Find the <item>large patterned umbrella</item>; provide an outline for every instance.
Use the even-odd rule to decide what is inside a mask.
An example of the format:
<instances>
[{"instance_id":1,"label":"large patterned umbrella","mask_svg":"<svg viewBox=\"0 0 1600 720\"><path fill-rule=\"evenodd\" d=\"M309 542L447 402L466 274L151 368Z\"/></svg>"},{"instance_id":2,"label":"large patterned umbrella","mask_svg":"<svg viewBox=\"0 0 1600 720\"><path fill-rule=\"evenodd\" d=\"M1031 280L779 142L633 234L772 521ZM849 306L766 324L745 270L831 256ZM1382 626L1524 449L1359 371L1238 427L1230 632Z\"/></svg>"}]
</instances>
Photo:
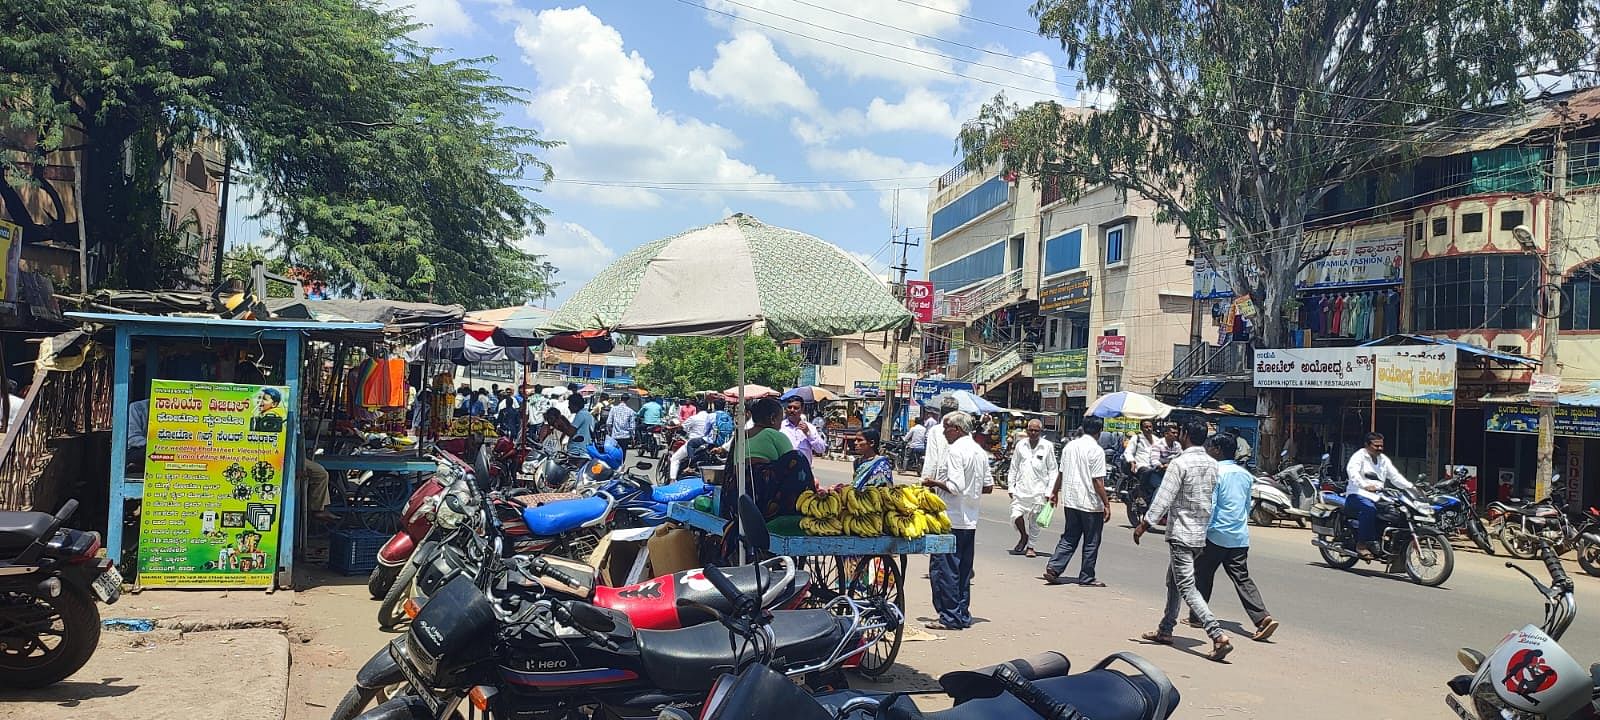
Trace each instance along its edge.
<instances>
[{"instance_id":1,"label":"large patterned umbrella","mask_svg":"<svg viewBox=\"0 0 1600 720\"><path fill-rule=\"evenodd\" d=\"M910 314L883 283L860 262L836 246L805 233L764 224L751 216L736 214L718 223L650 242L620 258L574 294L541 328L556 332L599 329L648 335L738 335L759 328L775 339L818 338L899 328L912 321Z\"/></svg>"}]
</instances>

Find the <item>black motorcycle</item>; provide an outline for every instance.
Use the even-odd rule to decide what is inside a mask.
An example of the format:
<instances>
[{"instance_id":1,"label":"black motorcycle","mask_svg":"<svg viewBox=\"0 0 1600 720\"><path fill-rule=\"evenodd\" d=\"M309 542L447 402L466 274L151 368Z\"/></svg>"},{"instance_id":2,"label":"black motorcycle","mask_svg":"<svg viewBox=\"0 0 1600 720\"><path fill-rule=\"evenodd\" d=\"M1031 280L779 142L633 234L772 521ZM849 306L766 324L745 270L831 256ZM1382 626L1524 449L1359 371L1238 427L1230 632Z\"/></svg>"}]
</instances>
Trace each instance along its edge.
<instances>
[{"instance_id":1,"label":"black motorcycle","mask_svg":"<svg viewBox=\"0 0 1600 720\"><path fill-rule=\"evenodd\" d=\"M1447 535L1465 534L1477 547L1490 556L1496 554L1485 526L1476 509L1474 495L1457 477L1452 476L1435 485L1425 487L1419 482L1419 487L1432 504L1439 529Z\"/></svg>"},{"instance_id":2,"label":"black motorcycle","mask_svg":"<svg viewBox=\"0 0 1600 720\"><path fill-rule=\"evenodd\" d=\"M1163 672L1137 656L1122 652L1105 659L1089 671L1069 676L1070 664L1060 653L1047 653L1036 658L1020 659L978 670L954 672L939 678L941 688L955 705L946 711L924 712L904 693L840 691L813 696L765 666L752 666L741 673L721 677L708 697L701 719L728 720L735 718L786 718L792 720L873 720L880 717L901 720L971 720L1048 718L1054 720L1163 720L1176 711L1180 697ZM694 717L677 709L661 714L662 719L690 720ZM1117 660L1130 665L1138 674L1128 674L1110 667Z\"/></svg>"},{"instance_id":3,"label":"black motorcycle","mask_svg":"<svg viewBox=\"0 0 1600 720\"><path fill-rule=\"evenodd\" d=\"M1448 538L1436 525L1432 503L1412 492L1386 485L1377 504L1378 541L1368 557L1357 550L1358 525L1357 517L1343 495L1327 492L1322 493L1322 502L1312 508L1311 522L1314 535L1313 542L1329 567L1348 570L1360 561L1384 563L1387 572L1405 572L1415 583L1431 587L1443 584L1453 571L1453 550ZM1377 480L1376 475L1369 474L1370 479Z\"/></svg>"},{"instance_id":4,"label":"black motorcycle","mask_svg":"<svg viewBox=\"0 0 1600 720\"><path fill-rule=\"evenodd\" d=\"M102 620L95 599L110 605L120 598L122 578L110 559L96 557L102 543L98 533L61 528L79 506L77 500L69 500L55 515L33 512L0 512L0 688L37 688L60 681L80 669L96 651Z\"/></svg>"}]
</instances>

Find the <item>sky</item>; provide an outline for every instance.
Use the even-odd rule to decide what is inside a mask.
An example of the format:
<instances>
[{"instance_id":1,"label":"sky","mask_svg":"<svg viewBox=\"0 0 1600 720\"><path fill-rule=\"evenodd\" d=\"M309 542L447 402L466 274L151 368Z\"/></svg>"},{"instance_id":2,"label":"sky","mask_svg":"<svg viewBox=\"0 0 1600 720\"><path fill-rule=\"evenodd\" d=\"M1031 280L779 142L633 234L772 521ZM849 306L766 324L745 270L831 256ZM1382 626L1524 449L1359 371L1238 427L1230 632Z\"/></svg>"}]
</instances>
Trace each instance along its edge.
<instances>
[{"instance_id":1,"label":"sky","mask_svg":"<svg viewBox=\"0 0 1600 720\"><path fill-rule=\"evenodd\" d=\"M957 163L954 138L962 122L999 92L1020 103L1046 98L1075 104L1078 76L1068 70L1058 43L1038 37L1026 2L950 0L611 0L559 5L531 0L379 0L426 24L414 37L449 57L494 56L491 66L505 84L525 89L526 103L506 109L506 123L532 128L563 146L542 152L556 178L535 192L535 199L550 210L545 234L522 238L523 248L544 255L560 269L553 308L611 262L644 242L714 222L736 212L813 234L848 250L880 274L895 260L889 238L907 228L914 240L924 231L929 184ZM911 249L911 268L921 274L921 248Z\"/></svg>"}]
</instances>

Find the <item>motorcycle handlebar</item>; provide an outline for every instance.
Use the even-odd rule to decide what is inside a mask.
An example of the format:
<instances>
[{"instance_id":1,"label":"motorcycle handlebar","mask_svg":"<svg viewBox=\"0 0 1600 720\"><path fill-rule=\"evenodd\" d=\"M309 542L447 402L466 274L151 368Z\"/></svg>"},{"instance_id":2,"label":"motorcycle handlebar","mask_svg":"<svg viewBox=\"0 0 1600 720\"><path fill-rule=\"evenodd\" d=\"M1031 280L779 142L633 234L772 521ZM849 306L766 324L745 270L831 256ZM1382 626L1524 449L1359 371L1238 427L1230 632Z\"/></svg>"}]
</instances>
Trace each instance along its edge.
<instances>
[{"instance_id":1,"label":"motorcycle handlebar","mask_svg":"<svg viewBox=\"0 0 1600 720\"><path fill-rule=\"evenodd\" d=\"M1548 543L1541 544L1543 562L1552 579L1552 586L1565 590L1572 586L1572 582L1563 567L1560 560Z\"/></svg>"},{"instance_id":2,"label":"motorcycle handlebar","mask_svg":"<svg viewBox=\"0 0 1600 720\"><path fill-rule=\"evenodd\" d=\"M730 602L738 606L743 597L734 583L717 567L709 565L703 569L703 573L707 580Z\"/></svg>"},{"instance_id":3,"label":"motorcycle handlebar","mask_svg":"<svg viewBox=\"0 0 1600 720\"><path fill-rule=\"evenodd\" d=\"M1083 717L1072 705L1056 701L1009 665L1002 665L994 671L994 677L1004 686L1007 691L1040 717L1050 720L1077 720Z\"/></svg>"}]
</instances>

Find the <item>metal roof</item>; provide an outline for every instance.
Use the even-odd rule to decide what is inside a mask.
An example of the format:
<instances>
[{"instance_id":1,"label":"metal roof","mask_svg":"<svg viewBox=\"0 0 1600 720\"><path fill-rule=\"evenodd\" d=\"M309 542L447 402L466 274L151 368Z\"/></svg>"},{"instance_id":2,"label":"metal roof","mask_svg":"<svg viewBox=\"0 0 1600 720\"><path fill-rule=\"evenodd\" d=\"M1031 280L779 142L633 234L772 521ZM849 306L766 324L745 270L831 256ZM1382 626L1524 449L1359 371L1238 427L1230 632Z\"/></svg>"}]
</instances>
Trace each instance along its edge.
<instances>
[{"instance_id":1,"label":"metal roof","mask_svg":"<svg viewBox=\"0 0 1600 720\"><path fill-rule=\"evenodd\" d=\"M157 326L223 327L238 329L266 331L343 332L381 332L385 327L380 323L345 322L326 322L303 320L285 320L263 321L225 319L219 318L108 313L71 312L63 314L70 319L113 325L122 324Z\"/></svg>"},{"instance_id":2,"label":"metal roof","mask_svg":"<svg viewBox=\"0 0 1600 720\"><path fill-rule=\"evenodd\" d=\"M1565 102L1573 115L1588 114L1591 123L1600 115L1600 88L1586 88L1529 99L1516 106L1506 105L1455 114L1421 126L1406 141L1415 143L1420 155L1428 157L1442 157L1467 152L1491 149L1518 142L1536 133L1552 130L1563 122L1557 111L1560 103Z\"/></svg>"},{"instance_id":3,"label":"metal roof","mask_svg":"<svg viewBox=\"0 0 1600 720\"><path fill-rule=\"evenodd\" d=\"M1600 408L1600 381L1577 390L1560 392L1557 396L1557 402L1558 406ZM1526 392L1503 395L1488 396L1482 397L1481 402L1496 404L1531 404L1530 396Z\"/></svg>"},{"instance_id":4,"label":"metal roof","mask_svg":"<svg viewBox=\"0 0 1600 720\"><path fill-rule=\"evenodd\" d=\"M1506 362L1528 365L1538 365L1540 361L1536 359L1514 354L1491 350L1473 344L1451 339L1403 333L1399 333L1365 343L1360 347L1401 345L1408 344L1429 344L1454 347L1459 351Z\"/></svg>"}]
</instances>

